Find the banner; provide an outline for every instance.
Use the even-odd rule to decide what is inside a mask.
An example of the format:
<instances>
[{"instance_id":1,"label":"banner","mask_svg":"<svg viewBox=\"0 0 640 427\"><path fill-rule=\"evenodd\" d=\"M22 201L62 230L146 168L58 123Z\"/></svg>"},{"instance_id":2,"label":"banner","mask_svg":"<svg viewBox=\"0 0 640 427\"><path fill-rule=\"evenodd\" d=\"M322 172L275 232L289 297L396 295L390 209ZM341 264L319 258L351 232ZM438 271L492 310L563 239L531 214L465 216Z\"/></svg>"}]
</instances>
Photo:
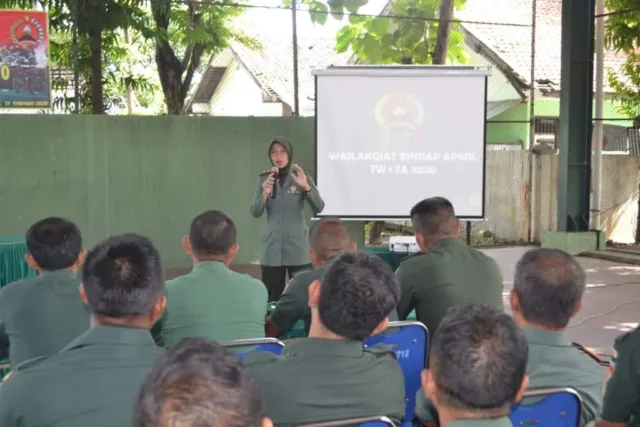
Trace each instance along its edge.
<instances>
[{"instance_id":1,"label":"banner","mask_svg":"<svg viewBox=\"0 0 640 427\"><path fill-rule=\"evenodd\" d=\"M48 21L46 12L34 11L0 10L0 108L51 108L51 94L49 60L49 42Z\"/></svg>"}]
</instances>

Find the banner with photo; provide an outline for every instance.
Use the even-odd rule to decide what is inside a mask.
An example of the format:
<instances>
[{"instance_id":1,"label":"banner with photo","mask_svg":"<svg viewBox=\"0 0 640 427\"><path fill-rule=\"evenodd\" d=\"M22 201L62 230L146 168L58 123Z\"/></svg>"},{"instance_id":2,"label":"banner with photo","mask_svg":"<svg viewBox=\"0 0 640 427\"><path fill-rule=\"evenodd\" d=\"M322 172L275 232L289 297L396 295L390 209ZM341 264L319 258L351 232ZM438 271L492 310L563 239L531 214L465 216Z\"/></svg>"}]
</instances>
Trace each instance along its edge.
<instances>
[{"instance_id":1,"label":"banner with photo","mask_svg":"<svg viewBox=\"0 0 640 427\"><path fill-rule=\"evenodd\" d=\"M49 42L48 19L46 12L38 11L0 10L0 108L51 108L51 92L49 62Z\"/></svg>"}]
</instances>

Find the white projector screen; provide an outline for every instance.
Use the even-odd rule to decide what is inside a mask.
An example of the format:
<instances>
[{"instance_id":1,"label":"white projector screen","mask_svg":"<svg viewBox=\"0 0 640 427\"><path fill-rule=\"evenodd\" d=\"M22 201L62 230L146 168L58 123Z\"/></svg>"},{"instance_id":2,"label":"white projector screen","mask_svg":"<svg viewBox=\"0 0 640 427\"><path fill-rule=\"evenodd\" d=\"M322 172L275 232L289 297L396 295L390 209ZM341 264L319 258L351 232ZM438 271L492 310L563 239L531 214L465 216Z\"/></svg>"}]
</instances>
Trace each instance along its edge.
<instances>
[{"instance_id":1,"label":"white projector screen","mask_svg":"<svg viewBox=\"0 0 640 427\"><path fill-rule=\"evenodd\" d=\"M407 218L413 205L424 198L439 196L448 198L454 206L458 217L465 219L482 219L484 215L486 101L489 70L470 67L422 66L349 66L331 68L316 72L316 182L326 204L321 216L368 219Z\"/></svg>"}]
</instances>

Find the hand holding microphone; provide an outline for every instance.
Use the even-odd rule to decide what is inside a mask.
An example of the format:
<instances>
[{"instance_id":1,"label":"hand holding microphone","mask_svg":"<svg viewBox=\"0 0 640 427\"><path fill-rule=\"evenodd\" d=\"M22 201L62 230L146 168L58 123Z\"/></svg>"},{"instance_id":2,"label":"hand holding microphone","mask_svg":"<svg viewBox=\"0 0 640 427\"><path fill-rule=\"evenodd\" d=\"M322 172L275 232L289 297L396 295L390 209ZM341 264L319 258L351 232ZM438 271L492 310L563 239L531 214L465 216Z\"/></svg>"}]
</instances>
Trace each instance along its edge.
<instances>
[{"instance_id":1,"label":"hand holding microphone","mask_svg":"<svg viewBox=\"0 0 640 427\"><path fill-rule=\"evenodd\" d=\"M268 177L262 185L263 193L263 198L266 200L267 197L271 196L271 198L275 198L275 189L276 191L275 183L279 175L279 171L277 167L273 167Z\"/></svg>"}]
</instances>

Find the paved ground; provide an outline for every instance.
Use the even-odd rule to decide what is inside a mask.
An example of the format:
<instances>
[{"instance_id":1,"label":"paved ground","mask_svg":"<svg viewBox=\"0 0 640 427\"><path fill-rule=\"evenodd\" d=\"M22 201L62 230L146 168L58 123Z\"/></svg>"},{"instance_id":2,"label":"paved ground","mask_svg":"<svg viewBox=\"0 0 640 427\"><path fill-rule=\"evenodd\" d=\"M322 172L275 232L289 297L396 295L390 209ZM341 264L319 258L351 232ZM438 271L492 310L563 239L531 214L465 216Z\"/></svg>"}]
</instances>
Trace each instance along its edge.
<instances>
[{"instance_id":1,"label":"paved ground","mask_svg":"<svg viewBox=\"0 0 640 427\"><path fill-rule=\"evenodd\" d=\"M611 351L613 340L620 333L635 328L640 320L640 267L591 258L579 258L580 262L587 272L588 285L582 312L571 322L569 332L573 340L599 353L609 355ZM502 269L505 286L505 297L513 285L514 265L527 248L523 247L511 247L509 248L483 249L485 253L493 257Z\"/></svg>"}]
</instances>

